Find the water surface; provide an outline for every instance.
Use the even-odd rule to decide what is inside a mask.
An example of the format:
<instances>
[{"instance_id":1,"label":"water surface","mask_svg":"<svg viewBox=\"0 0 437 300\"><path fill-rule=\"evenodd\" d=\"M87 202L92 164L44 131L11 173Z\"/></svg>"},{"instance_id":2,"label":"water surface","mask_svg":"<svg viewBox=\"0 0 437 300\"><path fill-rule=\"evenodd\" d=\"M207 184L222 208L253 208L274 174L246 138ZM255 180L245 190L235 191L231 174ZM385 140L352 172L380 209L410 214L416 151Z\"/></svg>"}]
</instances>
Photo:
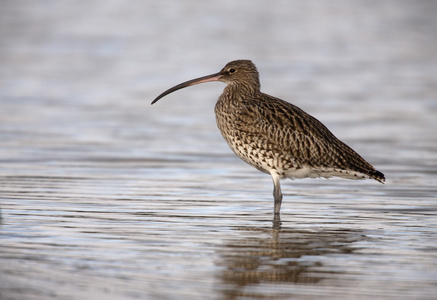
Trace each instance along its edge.
<instances>
[{"instance_id":1,"label":"water surface","mask_svg":"<svg viewBox=\"0 0 437 300\"><path fill-rule=\"evenodd\" d=\"M200 1L169 2L91 1L81 4L70 1L9 2L0 9L0 118L0 209L0 299L433 299L437 293L437 153L436 7L431 1L339 1L331 4L319 1L277 1L275 5L262 1L205 3ZM159 93L179 82L217 72L228 60L249 57L259 66L263 91L293 102L325 123L339 137L355 149L387 176L387 183L333 179L283 181L282 229L272 230L272 180L234 157L214 125L213 106L224 85L220 83L197 86L170 95L152 107L150 103Z\"/></svg>"}]
</instances>

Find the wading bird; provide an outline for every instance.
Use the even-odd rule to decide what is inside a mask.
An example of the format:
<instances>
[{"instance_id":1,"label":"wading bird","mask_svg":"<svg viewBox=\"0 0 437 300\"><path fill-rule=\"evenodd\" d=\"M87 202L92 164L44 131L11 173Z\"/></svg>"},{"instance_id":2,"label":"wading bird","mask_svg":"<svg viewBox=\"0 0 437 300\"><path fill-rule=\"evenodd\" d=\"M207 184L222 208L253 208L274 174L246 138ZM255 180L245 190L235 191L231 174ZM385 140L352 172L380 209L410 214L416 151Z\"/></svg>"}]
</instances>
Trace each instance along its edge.
<instances>
[{"instance_id":1,"label":"wading bird","mask_svg":"<svg viewBox=\"0 0 437 300\"><path fill-rule=\"evenodd\" d=\"M197 84L214 81L221 81L227 85L215 106L215 112L217 125L222 135L235 154L247 163L265 173L270 174L273 180L274 212L274 224L280 224L280 209L283 196L280 185L280 179L291 178L341 177L351 179L374 179L382 183L385 179L384 174L378 171L351 148L334 136L322 123L293 104L260 92L259 74L254 64L249 60L236 60L228 63L220 72L181 83L160 94L152 103L153 104L163 97L177 90Z\"/></svg>"}]
</instances>

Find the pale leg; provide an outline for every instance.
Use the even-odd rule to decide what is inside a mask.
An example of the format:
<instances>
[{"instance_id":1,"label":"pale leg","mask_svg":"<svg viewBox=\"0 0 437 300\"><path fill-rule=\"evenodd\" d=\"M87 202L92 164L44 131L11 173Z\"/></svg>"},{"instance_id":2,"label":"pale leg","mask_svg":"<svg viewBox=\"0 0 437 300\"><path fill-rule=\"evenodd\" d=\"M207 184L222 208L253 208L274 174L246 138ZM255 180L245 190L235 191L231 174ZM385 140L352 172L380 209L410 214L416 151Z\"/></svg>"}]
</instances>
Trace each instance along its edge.
<instances>
[{"instance_id":1,"label":"pale leg","mask_svg":"<svg viewBox=\"0 0 437 300\"><path fill-rule=\"evenodd\" d=\"M279 216L280 214L280 210L283 196L282 195L280 184L280 179L278 175L274 172L271 172L272 180L273 178L274 189L273 193L274 199L274 214Z\"/></svg>"}]
</instances>

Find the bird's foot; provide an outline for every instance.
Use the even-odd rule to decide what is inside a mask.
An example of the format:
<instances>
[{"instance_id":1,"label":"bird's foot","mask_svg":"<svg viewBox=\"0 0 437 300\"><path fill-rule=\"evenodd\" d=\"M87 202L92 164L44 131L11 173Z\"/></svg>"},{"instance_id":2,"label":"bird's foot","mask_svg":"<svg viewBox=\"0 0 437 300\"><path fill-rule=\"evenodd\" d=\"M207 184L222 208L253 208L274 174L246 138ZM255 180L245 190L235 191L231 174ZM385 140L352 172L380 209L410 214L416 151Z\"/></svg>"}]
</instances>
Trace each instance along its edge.
<instances>
[{"instance_id":1,"label":"bird's foot","mask_svg":"<svg viewBox=\"0 0 437 300\"><path fill-rule=\"evenodd\" d=\"M279 230L281 229L281 225L282 223L280 219L280 214L278 213L274 213L273 225L272 229L275 230Z\"/></svg>"}]
</instances>

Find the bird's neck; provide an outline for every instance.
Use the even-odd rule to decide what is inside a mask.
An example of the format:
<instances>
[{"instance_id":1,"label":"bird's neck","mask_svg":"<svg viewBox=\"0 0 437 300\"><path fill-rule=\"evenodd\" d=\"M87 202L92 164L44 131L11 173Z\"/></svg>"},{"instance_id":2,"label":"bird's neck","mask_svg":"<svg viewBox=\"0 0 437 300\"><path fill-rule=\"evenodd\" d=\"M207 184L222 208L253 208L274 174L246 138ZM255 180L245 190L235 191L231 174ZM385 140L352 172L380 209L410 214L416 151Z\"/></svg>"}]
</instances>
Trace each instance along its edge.
<instances>
[{"instance_id":1,"label":"bird's neck","mask_svg":"<svg viewBox=\"0 0 437 300\"><path fill-rule=\"evenodd\" d=\"M223 94L226 98L234 100L241 99L245 99L252 98L261 93L259 85L253 85L238 83L231 83L233 84L228 84L224 90Z\"/></svg>"}]
</instances>

